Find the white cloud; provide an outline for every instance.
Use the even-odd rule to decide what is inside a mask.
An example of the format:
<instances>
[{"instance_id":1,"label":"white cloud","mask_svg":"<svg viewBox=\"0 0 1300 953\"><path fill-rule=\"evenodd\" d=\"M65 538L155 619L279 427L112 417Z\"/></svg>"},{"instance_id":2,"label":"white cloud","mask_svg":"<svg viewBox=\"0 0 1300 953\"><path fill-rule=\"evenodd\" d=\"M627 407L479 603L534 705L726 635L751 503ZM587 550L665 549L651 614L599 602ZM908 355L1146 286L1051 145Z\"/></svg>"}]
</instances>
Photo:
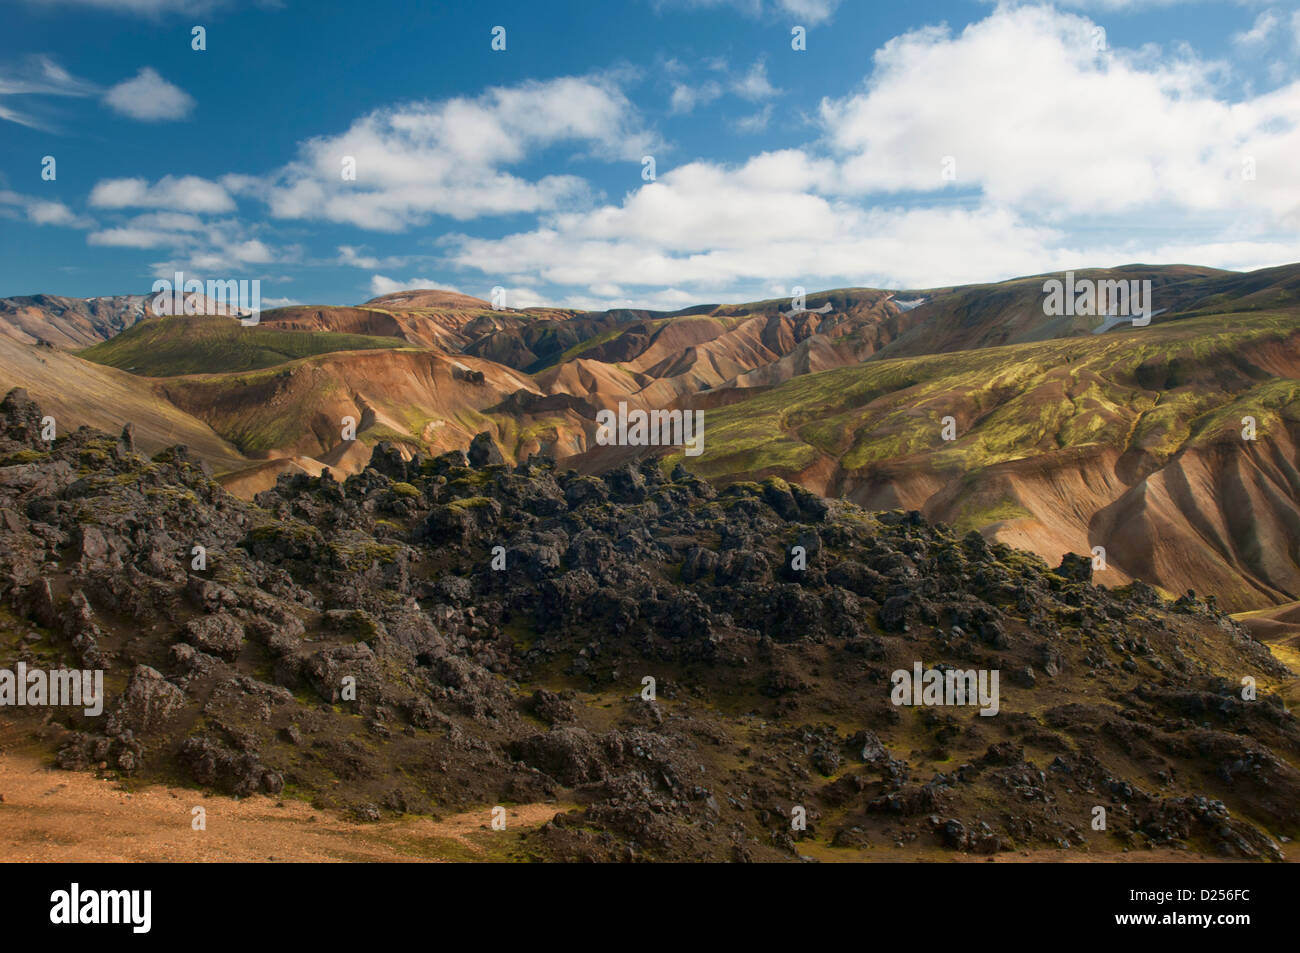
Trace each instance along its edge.
<instances>
[{"instance_id":1,"label":"white cloud","mask_svg":"<svg viewBox=\"0 0 1300 953\"><path fill-rule=\"evenodd\" d=\"M674 79L668 108L671 114L684 114L713 102L727 92L755 103L770 98L782 92L772 85L767 76L765 61L761 57L743 74L729 76L724 83L711 78L695 85L691 84L684 79ZM689 70L675 59L664 63L665 72L683 78ZM726 61L719 58L706 66L712 73L729 73Z\"/></svg>"},{"instance_id":2,"label":"white cloud","mask_svg":"<svg viewBox=\"0 0 1300 953\"><path fill-rule=\"evenodd\" d=\"M759 0L657 0L658 7L713 8L729 6L750 17L770 19L795 17L804 25L818 24L830 20L841 0L773 0L769 4Z\"/></svg>"},{"instance_id":3,"label":"white cloud","mask_svg":"<svg viewBox=\"0 0 1300 953\"><path fill-rule=\"evenodd\" d=\"M165 231L131 227L115 227L97 231L88 236L88 243L95 246L143 249L164 247L173 244L176 239L173 234Z\"/></svg>"},{"instance_id":4,"label":"white cloud","mask_svg":"<svg viewBox=\"0 0 1300 953\"><path fill-rule=\"evenodd\" d=\"M88 199L90 205L105 208L154 208L197 213L220 213L234 210L235 203L225 188L213 181L195 176L166 176L152 184L142 178L107 179L96 183Z\"/></svg>"},{"instance_id":5,"label":"white cloud","mask_svg":"<svg viewBox=\"0 0 1300 953\"><path fill-rule=\"evenodd\" d=\"M263 191L275 217L314 218L395 232L441 214L463 220L488 215L538 212L582 199L588 190L585 181L573 175L549 175L532 181L503 170L549 148L567 145L595 158L638 161L658 140L641 128L632 105L612 80L596 77L570 77L491 89L475 99L459 98L433 103L415 103L368 113L340 135L315 138L301 145L298 159L273 177ZM344 157L355 160L355 181L343 180Z\"/></svg>"},{"instance_id":6,"label":"white cloud","mask_svg":"<svg viewBox=\"0 0 1300 953\"><path fill-rule=\"evenodd\" d=\"M122 224L93 232L88 238L89 244L109 247L194 249L203 243L206 237L216 231L225 231L223 226L206 223L196 215L178 212L163 211L135 215Z\"/></svg>"},{"instance_id":7,"label":"white cloud","mask_svg":"<svg viewBox=\"0 0 1300 953\"><path fill-rule=\"evenodd\" d=\"M673 286L699 296L702 288L749 288L778 277L788 283L811 287L869 283L897 287L985 280L991 275L1013 275L1028 262L1074 262L1073 257L1051 251L1061 237L1057 231L1025 224L1009 213L990 209L859 210L835 206L792 193L749 197L775 199L790 210L788 214L755 218L760 231L745 233L737 229L710 230L703 239L683 226L654 240L640 235L593 238L588 218L496 240L461 238L453 254L454 263L489 274L498 269L535 274L554 286L595 286L612 276L620 276L620 284L646 290ZM711 203L703 193L692 193L702 213L736 218L735 202L725 198Z\"/></svg>"},{"instance_id":8,"label":"white cloud","mask_svg":"<svg viewBox=\"0 0 1300 953\"><path fill-rule=\"evenodd\" d=\"M143 67L134 78L124 81L110 88L105 95L105 102L114 110L131 118L143 121L159 121L181 119L188 115L195 104L193 99L183 90L164 79L150 67Z\"/></svg>"},{"instance_id":9,"label":"white cloud","mask_svg":"<svg viewBox=\"0 0 1300 953\"><path fill-rule=\"evenodd\" d=\"M1231 38L1234 44L1248 48L1257 48L1267 45L1271 40L1275 31L1281 23L1281 18L1275 10L1266 10L1259 14L1251 28L1236 34Z\"/></svg>"},{"instance_id":10,"label":"white cloud","mask_svg":"<svg viewBox=\"0 0 1300 953\"><path fill-rule=\"evenodd\" d=\"M753 101L759 101L777 95L780 91L771 85L767 77L765 60L760 59L742 76L733 83L732 88L735 93L743 98Z\"/></svg>"},{"instance_id":11,"label":"white cloud","mask_svg":"<svg viewBox=\"0 0 1300 953\"><path fill-rule=\"evenodd\" d=\"M1207 2L1222 2L1222 0L1057 0L1055 5L1093 12L1119 12L1123 13L1166 8L1181 5L1194 5ZM1263 0L1234 0L1238 5L1245 6L1258 5ZM1003 4L1009 0L983 0L983 2ZM1030 0L1019 0L1019 2L1030 2Z\"/></svg>"},{"instance_id":12,"label":"white cloud","mask_svg":"<svg viewBox=\"0 0 1300 953\"><path fill-rule=\"evenodd\" d=\"M343 245L338 247L339 256L338 263L371 270L382 266L379 259L373 256L361 254L356 247Z\"/></svg>"},{"instance_id":13,"label":"white cloud","mask_svg":"<svg viewBox=\"0 0 1300 953\"><path fill-rule=\"evenodd\" d=\"M708 81L698 86L694 86L684 83L675 83L670 99L670 111L675 114L688 113L698 106L707 104L719 98L723 91L721 85L714 81Z\"/></svg>"},{"instance_id":14,"label":"white cloud","mask_svg":"<svg viewBox=\"0 0 1300 953\"><path fill-rule=\"evenodd\" d=\"M842 188L865 195L951 188L940 173L943 156L955 158L958 186L978 189L986 199L1046 216L1128 211L1159 206L1203 210L1247 209L1277 219L1300 215L1300 170L1293 158L1300 150L1300 82L1239 103L1218 96L1208 80L1214 67L1184 52L1160 60L1158 50L1094 52L1094 24L1077 16L1037 7L1002 9L954 37L946 28L927 28L893 39L875 54L875 71L862 93L823 102L822 117L829 141L841 159ZM1243 182L1241 171L1245 157L1253 156L1261 172L1256 182Z\"/></svg>"},{"instance_id":15,"label":"white cloud","mask_svg":"<svg viewBox=\"0 0 1300 953\"><path fill-rule=\"evenodd\" d=\"M415 262L431 260L433 256L425 255L392 255L380 257L368 253L363 246L341 245L337 247L338 256L332 263L370 270L404 268Z\"/></svg>"},{"instance_id":16,"label":"white cloud","mask_svg":"<svg viewBox=\"0 0 1300 953\"><path fill-rule=\"evenodd\" d=\"M440 290L458 293L463 293L458 289L433 280L428 278L416 277L404 280L393 279L376 273L370 279L370 292L373 297L377 297L403 291L416 290Z\"/></svg>"},{"instance_id":17,"label":"white cloud","mask_svg":"<svg viewBox=\"0 0 1300 953\"><path fill-rule=\"evenodd\" d=\"M784 12L800 18L810 24L817 24L830 19L839 5L840 0L777 0L777 6Z\"/></svg>"},{"instance_id":18,"label":"white cloud","mask_svg":"<svg viewBox=\"0 0 1300 953\"><path fill-rule=\"evenodd\" d=\"M23 195L9 191L0 191L0 207L9 207L20 209L30 223L39 226L49 225L61 227L82 228L94 227L93 220L75 213L65 204L58 201Z\"/></svg>"},{"instance_id":19,"label":"white cloud","mask_svg":"<svg viewBox=\"0 0 1300 953\"><path fill-rule=\"evenodd\" d=\"M91 246L142 249L158 249L167 254L169 259L151 264L156 273L165 274L178 270L193 273L201 272L232 277L253 277L258 266L301 259L301 250L295 247L274 248L255 233L255 229L244 221L232 218L209 219L189 212L162 210L141 213L90 233L86 240Z\"/></svg>"},{"instance_id":20,"label":"white cloud","mask_svg":"<svg viewBox=\"0 0 1300 953\"><path fill-rule=\"evenodd\" d=\"M517 309L559 307L568 305L558 302L528 287L520 286L513 286L506 289L505 307Z\"/></svg>"},{"instance_id":21,"label":"white cloud","mask_svg":"<svg viewBox=\"0 0 1300 953\"><path fill-rule=\"evenodd\" d=\"M75 226L80 219L67 206L60 202L54 201L39 200L31 203L27 210L29 219L35 224L45 225Z\"/></svg>"},{"instance_id":22,"label":"white cloud","mask_svg":"<svg viewBox=\"0 0 1300 953\"><path fill-rule=\"evenodd\" d=\"M757 112L734 121L733 126L738 132L751 134L764 131L769 124L773 111L773 106L769 103Z\"/></svg>"},{"instance_id":23,"label":"white cloud","mask_svg":"<svg viewBox=\"0 0 1300 953\"><path fill-rule=\"evenodd\" d=\"M169 13L203 13L224 5L227 0L27 0L31 5L48 7L65 6L81 6L125 14L154 15Z\"/></svg>"},{"instance_id":24,"label":"white cloud","mask_svg":"<svg viewBox=\"0 0 1300 953\"><path fill-rule=\"evenodd\" d=\"M494 240L462 236L451 239L451 260L459 266L489 273L533 274L550 285L597 288L615 278L622 290L634 286L647 290L625 293L623 301L667 303L650 289L675 288L687 297L713 289L751 287L774 278L811 287L836 283L859 284L867 278L893 286L970 281L1010 273L1025 262L1051 257L1050 246L1061 238L1058 231L1025 223L1012 213L991 208L866 210L815 192L834 183L834 165L795 149L757 156L736 169L698 162L672 170L627 196L621 205L554 215L539 229Z\"/></svg>"}]
</instances>

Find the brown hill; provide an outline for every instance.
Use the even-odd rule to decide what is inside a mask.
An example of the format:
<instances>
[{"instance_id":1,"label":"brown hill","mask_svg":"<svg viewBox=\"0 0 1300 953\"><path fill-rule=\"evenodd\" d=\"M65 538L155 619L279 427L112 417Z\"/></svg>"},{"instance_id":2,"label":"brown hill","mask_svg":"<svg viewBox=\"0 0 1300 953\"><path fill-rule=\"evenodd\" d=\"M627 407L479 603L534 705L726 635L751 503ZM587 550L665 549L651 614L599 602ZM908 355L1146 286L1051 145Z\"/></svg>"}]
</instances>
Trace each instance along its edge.
<instances>
[{"instance_id":1,"label":"brown hill","mask_svg":"<svg viewBox=\"0 0 1300 953\"><path fill-rule=\"evenodd\" d=\"M362 307L371 307L379 309L405 311L426 309L447 310L489 310L492 306L486 300L452 291L436 289L402 291L379 296L364 302Z\"/></svg>"},{"instance_id":2,"label":"brown hill","mask_svg":"<svg viewBox=\"0 0 1300 953\"><path fill-rule=\"evenodd\" d=\"M22 344L0 334L0 386L24 388L55 419L57 435L64 435L83 425L115 433L129 422L133 425L136 445L150 455L167 446L184 443L219 472L246 467L250 461L202 420L176 407L157 391L152 381L114 368L94 364L57 349Z\"/></svg>"},{"instance_id":3,"label":"brown hill","mask_svg":"<svg viewBox=\"0 0 1300 953\"><path fill-rule=\"evenodd\" d=\"M310 458L347 473L359 471L369 453L349 453L352 440L343 438L344 418L354 420L356 442L369 447L382 438L437 451L463 447L488 423L482 412L519 390L531 390L533 382L518 372L469 357L453 358L428 350L396 350L333 352L250 373L176 376L155 381L156 391L177 407L202 419L250 459Z\"/></svg>"},{"instance_id":4,"label":"brown hill","mask_svg":"<svg viewBox=\"0 0 1300 953\"><path fill-rule=\"evenodd\" d=\"M419 346L435 348L451 353L468 352L475 343L486 337L536 322L564 322L580 312L552 309L494 310L488 303L472 297L445 292L405 292L378 298L357 307L319 306L294 306L264 312L262 324L289 330L327 331L401 338Z\"/></svg>"}]
</instances>

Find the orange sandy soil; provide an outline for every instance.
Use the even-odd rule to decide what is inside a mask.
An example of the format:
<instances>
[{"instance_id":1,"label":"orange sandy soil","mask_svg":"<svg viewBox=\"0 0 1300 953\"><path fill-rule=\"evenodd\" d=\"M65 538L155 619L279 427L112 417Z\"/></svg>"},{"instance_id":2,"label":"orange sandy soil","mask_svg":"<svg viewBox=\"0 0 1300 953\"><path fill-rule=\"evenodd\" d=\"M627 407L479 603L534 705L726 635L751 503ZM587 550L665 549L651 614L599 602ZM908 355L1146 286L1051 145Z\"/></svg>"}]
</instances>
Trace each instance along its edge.
<instances>
[{"instance_id":1,"label":"orange sandy soil","mask_svg":"<svg viewBox=\"0 0 1300 953\"><path fill-rule=\"evenodd\" d=\"M245 799L208 795L189 789L154 785L133 790L88 774L48 768L33 756L3 751L0 764L0 862L176 862L235 861L339 862L344 861L435 862L507 859L520 831L545 823L567 806L549 802L507 807L507 830L500 832L490 830L490 807L437 820L424 817L362 824L311 807L303 802L257 796ZM206 809L206 831L193 831L191 809L197 805Z\"/></svg>"}]
</instances>

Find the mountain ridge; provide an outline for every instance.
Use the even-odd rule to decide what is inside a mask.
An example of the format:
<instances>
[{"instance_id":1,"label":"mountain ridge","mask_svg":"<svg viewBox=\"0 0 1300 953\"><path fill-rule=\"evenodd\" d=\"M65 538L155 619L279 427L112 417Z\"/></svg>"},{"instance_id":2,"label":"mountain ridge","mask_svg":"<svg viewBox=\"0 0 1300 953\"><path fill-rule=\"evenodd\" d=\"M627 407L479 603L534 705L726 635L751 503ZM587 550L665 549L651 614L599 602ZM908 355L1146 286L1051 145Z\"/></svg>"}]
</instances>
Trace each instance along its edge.
<instances>
[{"instance_id":1,"label":"mountain ridge","mask_svg":"<svg viewBox=\"0 0 1300 953\"><path fill-rule=\"evenodd\" d=\"M179 412L229 488L247 497L270 487L280 473L359 472L380 440L408 454L466 448L477 433L487 432L508 462L542 454L588 474L649 456L681 459L668 448L602 447L595 439L601 410L677 408L707 412L704 454L690 465L721 484L778 476L873 507L903 506L1056 559L1064 552L1108 548L1101 581L1149 580L1172 593L1196 587L1243 611L1300 598L1300 554L1290 542L1297 532L1295 360L1300 313L1300 265L1240 273L1200 267L1136 265L1075 270L1077 280L1150 280L1159 314L1146 329L1121 325L1096 336L1098 317L1053 318L1043 313L1044 274L973 286L903 290L848 288L807 294L801 312L787 299L654 311L493 310L485 300L437 290L397 292L351 307L293 306L268 310L254 329L230 319L143 318L60 363L71 381L86 370L86 394L98 392L93 361L136 369L134 406L160 400ZM36 374L31 385L37 399L56 400L68 422L117 423L109 408L79 406L74 385L55 395L53 381ZM1225 435L1257 417L1258 441L1215 452L1198 437L1215 414ZM34 362L10 350L12 383L23 383ZM953 418L953 441L941 440L942 421Z\"/></svg>"}]
</instances>

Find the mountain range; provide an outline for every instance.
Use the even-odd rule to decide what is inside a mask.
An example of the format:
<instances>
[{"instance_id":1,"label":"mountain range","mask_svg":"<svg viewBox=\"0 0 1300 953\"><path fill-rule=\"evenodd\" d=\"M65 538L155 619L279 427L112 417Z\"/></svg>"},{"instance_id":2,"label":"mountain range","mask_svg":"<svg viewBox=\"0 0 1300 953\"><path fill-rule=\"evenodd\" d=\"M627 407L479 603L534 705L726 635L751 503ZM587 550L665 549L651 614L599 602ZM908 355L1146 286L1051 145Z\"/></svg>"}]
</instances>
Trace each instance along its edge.
<instances>
[{"instance_id":1,"label":"mountain range","mask_svg":"<svg viewBox=\"0 0 1300 953\"><path fill-rule=\"evenodd\" d=\"M488 301L440 290L402 291L349 307L297 305L263 312L255 328L221 315L153 317L144 294L74 300L45 294L0 300L0 383L25 387L65 431L84 424L111 431L133 421L138 445L151 452L181 442L207 463L227 490L246 499L275 485L280 474L359 473L380 441L407 457L467 448L476 434L486 433L506 463L541 455L585 474L653 456L668 468L681 461L719 486L779 477L874 510L903 509L1033 552L1054 563L1065 553L1097 553L1096 580L1115 587L1140 578L1174 595L1193 588L1233 612L1266 612L1300 599L1300 390L1300 264L1243 273L1201 267L1132 265L1074 271L1075 280L1149 282L1158 316L1145 328L1088 315L1049 316L1043 306L1045 275L980 285L917 289L847 288L743 304L701 304L670 313L644 310L494 309ZM597 414L619 407L700 410L706 422L702 455L685 459L680 447L599 445Z\"/></svg>"}]
</instances>

